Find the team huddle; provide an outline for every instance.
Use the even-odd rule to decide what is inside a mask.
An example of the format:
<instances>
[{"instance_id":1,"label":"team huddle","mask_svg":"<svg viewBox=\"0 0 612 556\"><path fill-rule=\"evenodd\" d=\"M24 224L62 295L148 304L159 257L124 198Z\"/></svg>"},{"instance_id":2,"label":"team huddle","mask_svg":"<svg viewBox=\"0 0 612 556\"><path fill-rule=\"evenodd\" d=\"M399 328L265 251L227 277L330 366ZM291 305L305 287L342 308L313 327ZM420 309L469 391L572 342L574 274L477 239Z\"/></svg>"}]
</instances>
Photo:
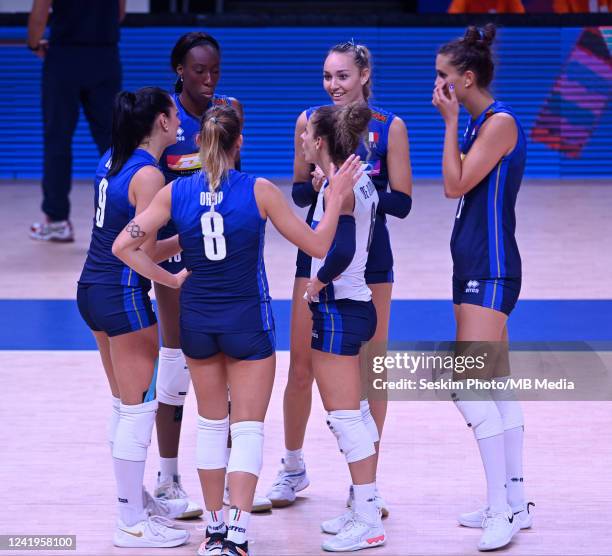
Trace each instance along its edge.
<instances>
[{"instance_id":1,"label":"team huddle","mask_svg":"<svg viewBox=\"0 0 612 556\"><path fill-rule=\"evenodd\" d=\"M220 46L211 35L195 31L179 38L170 57L177 79L173 95L154 86L116 96L111 147L103 156L96 171L92 239L77 290L78 309L96 339L113 398L108 432L116 481L119 513L113 543L121 547L175 547L187 542L190 534L170 520L205 516L207 525L197 554L247 556L250 513L290 505L309 483L302 447L311 407L312 384L315 379L326 413L326 421L350 470L347 508L322 524L325 551L346 552L384 545L386 537L383 521L390 512L376 485L380 444L388 402L371 399L360 368L386 352L394 274L387 217L407 218L412 206L412 180L407 129L400 117L371 104L371 58L367 47L349 41L330 48L323 66L323 83L332 104L306 109L296 121L293 200L300 207L309 207L306 223L295 214L276 184L240 171L243 109L238 99L214 94L220 76ZM526 143L520 123L511 109L491 96L493 25L480 29L469 27L464 36L438 49L433 102L446 124L443 152L444 194L459 200L451 242L454 269L452 280L458 344L482 342L508 343L506 322L519 297L522 264L515 238L515 204L525 165ZM507 545L518 530L532 526L532 504L524 499L522 463L523 418L519 402L509 395L467 400L453 392L452 398L477 439L487 481L487 506L458 517L463 526L483 528L478 550L492 550ZM284 396L285 453L276 479L265 497L255 493L263 459L264 423L275 376L275 327L264 260L265 227L268 220L298 249L292 303L289 377ZM198 408L196 459L205 508L190 500L182 487L177 460L184 401L192 382ZM161 459L156 488L152 495L143 487L145 462L155 422ZM457 145L459 104L471 114L462 145ZM148 294L153 281L159 313L156 317ZM508 377L507 354L500 353L501 378Z\"/></svg>"}]
</instances>

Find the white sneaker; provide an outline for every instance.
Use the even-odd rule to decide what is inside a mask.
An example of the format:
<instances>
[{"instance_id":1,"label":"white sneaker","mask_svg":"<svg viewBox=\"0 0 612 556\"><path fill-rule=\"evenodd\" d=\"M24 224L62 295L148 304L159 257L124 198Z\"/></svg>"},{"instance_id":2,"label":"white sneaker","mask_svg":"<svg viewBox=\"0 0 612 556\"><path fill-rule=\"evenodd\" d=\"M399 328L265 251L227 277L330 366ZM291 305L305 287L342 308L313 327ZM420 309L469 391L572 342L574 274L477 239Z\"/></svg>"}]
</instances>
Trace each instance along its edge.
<instances>
[{"instance_id":1,"label":"white sneaker","mask_svg":"<svg viewBox=\"0 0 612 556\"><path fill-rule=\"evenodd\" d=\"M157 484L154 494L156 499L165 501L176 500L181 500L187 502L187 507L182 513L174 518L179 519L189 519L198 517L202 515L203 511L202 507L189 499L187 494L183 488L180 479L180 475L175 475L170 479L163 482L160 481L160 473L158 473Z\"/></svg>"},{"instance_id":2,"label":"white sneaker","mask_svg":"<svg viewBox=\"0 0 612 556\"><path fill-rule=\"evenodd\" d=\"M337 552L354 551L383 545L385 542L385 532L380 518L374 523L370 523L357 513L352 513L351 517L347 520L337 535L325 541L322 545L323 550Z\"/></svg>"},{"instance_id":3,"label":"white sneaker","mask_svg":"<svg viewBox=\"0 0 612 556\"><path fill-rule=\"evenodd\" d=\"M485 511L485 518L483 522L483 533L477 545L478 550L483 551L494 550L506 546L515 534L520 528L518 519L515 519L511 509L508 505L505 511L497 513L492 513L488 510Z\"/></svg>"},{"instance_id":4,"label":"white sneaker","mask_svg":"<svg viewBox=\"0 0 612 556\"><path fill-rule=\"evenodd\" d=\"M29 233L29 237L35 240L57 242L65 243L74 241L74 234L72 224L67 220L62 221L52 222L36 222L31 225Z\"/></svg>"},{"instance_id":5,"label":"white sneaker","mask_svg":"<svg viewBox=\"0 0 612 556\"><path fill-rule=\"evenodd\" d=\"M253 505L251 512L256 513L266 512L272 509L273 506L271 501L266 497L257 494L257 491L254 496ZM224 492L223 502L225 505L230 506L229 486L228 486L227 481Z\"/></svg>"},{"instance_id":6,"label":"white sneaker","mask_svg":"<svg viewBox=\"0 0 612 556\"><path fill-rule=\"evenodd\" d=\"M463 513L459 515L458 520L459 524L466 527L478 528L482 527L487 508L483 508L472 512ZM527 529L531 527L533 523L533 514L530 507L535 507L534 502L529 502L519 507L517 510L513 510L513 513L519 523L520 529Z\"/></svg>"},{"instance_id":7,"label":"white sneaker","mask_svg":"<svg viewBox=\"0 0 612 556\"><path fill-rule=\"evenodd\" d=\"M281 468L278 472L277 476L271 488L266 496L271 500L273 507L279 508L288 506L294 503L296 498L296 493L301 491L308 487L310 483L307 475L305 466L300 470L287 470L285 466L285 460L281 458Z\"/></svg>"},{"instance_id":8,"label":"white sneaker","mask_svg":"<svg viewBox=\"0 0 612 556\"><path fill-rule=\"evenodd\" d=\"M376 505L380 511L383 519L389 517L389 510L385 500L380 495L378 490L376 487L375 494L375 501ZM348 508L352 508L354 497L353 487L352 484L349 488L349 495L347 499L346 505Z\"/></svg>"},{"instance_id":9,"label":"white sneaker","mask_svg":"<svg viewBox=\"0 0 612 556\"><path fill-rule=\"evenodd\" d=\"M169 519L173 519L184 513L188 505L188 501L184 499L172 499L166 500L152 497L143 486L143 506L148 515L153 516L160 516Z\"/></svg>"},{"instance_id":10,"label":"white sneaker","mask_svg":"<svg viewBox=\"0 0 612 556\"><path fill-rule=\"evenodd\" d=\"M153 548L162 548L175 547L183 544L187 542L189 538L189 532L181 529L174 528L171 521L160 516L151 516L146 519L139 522L132 526L126 526L119 518L118 520L113 540L114 545L120 547Z\"/></svg>"},{"instance_id":11,"label":"white sneaker","mask_svg":"<svg viewBox=\"0 0 612 556\"><path fill-rule=\"evenodd\" d=\"M353 514L352 509L349 509L339 516L325 521L321 523L321 528L322 532L333 535L335 535L339 533L347 522L352 518Z\"/></svg>"}]
</instances>

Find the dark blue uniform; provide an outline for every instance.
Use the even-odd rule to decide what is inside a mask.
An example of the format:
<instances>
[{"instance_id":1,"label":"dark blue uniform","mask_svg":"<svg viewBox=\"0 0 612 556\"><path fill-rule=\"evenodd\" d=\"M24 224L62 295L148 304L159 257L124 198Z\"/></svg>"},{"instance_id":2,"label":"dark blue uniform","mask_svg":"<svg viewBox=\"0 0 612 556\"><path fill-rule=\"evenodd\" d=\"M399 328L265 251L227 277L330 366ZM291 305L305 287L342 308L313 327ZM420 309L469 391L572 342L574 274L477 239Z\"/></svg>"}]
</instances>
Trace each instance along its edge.
<instances>
[{"instance_id":1,"label":"dark blue uniform","mask_svg":"<svg viewBox=\"0 0 612 556\"><path fill-rule=\"evenodd\" d=\"M178 231L185 265L192 272L181 288L180 331L182 349L187 356L197 359L204 359L221 352L233 358L250 360L266 358L275 352L274 325L263 255L266 220L261 218L254 194L255 177L232 169L214 194L210 192L205 172L201 172L176 180L172 187L172 204L171 217Z\"/></svg>"},{"instance_id":2,"label":"dark blue uniform","mask_svg":"<svg viewBox=\"0 0 612 556\"><path fill-rule=\"evenodd\" d=\"M491 172L476 186L461 198L458 205L451 241L451 251L453 259L453 299L455 304L469 303L501 311L509 315L517 302L521 283L521 260L515 236L515 205L524 171L526 156L526 139L522 128L515 114L506 104L496 101L477 118L470 120L465 132L461 149L463 155L467 154L477 137L482 124L490 117L497 113L506 113L514 118L518 133L516 146L510 154L501 158Z\"/></svg>"},{"instance_id":3,"label":"dark blue uniform","mask_svg":"<svg viewBox=\"0 0 612 556\"><path fill-rule=\"evenodd\" d=\"M70 212L69 194L71 187L72 141L81 105L100 155L110 147L111 139L113 100L121 88L121 65L118 46L119 38L119 0L53 0L53 10L50 21L49 49L43 63L42 78L42 98L44 141L43 196L42 211L53 221L68 220Z\"/></svg>"},{"instance_id":4,"label":"dark blue uniform","mask_svg":"<svg viewBox=\"0 0 612 556\"><path fill-rule=\"evenodd\" d=\"M113 243L119 234L135 216L135 207L129 202L129 185L135 174L142 168L149 165L157 167L157 160L145 150L137 149L124 165L118 174L107 180L106 176L110 163L110 150L105 153L98 164L94 186L94 215L91 241L87 256L78 284L77 298L79 310L83 318L92 330L105 332L110 336L123 334L151 326L156 320L148 294L151 286L151 282L138 274L113 255L112 250Z\"/></svg>"},{"instance_id":5,"label":"dark blue uniform","mask_svg":"<svg viewBox=\"0 0 612 556\"><path fill-rule=\"evenodd\" d=\"M395 115L382 109L371 106L372 116L368 128L368 147L362 142L356 152L364 162L368 164L367 173L379 192L387 191L389 186L389 179L387 165L387 157L389 130ZM365 272L366 283L371 284L393 282L393 258L389 234L386 224L386 215L379 212L376 215L376 219ZM296 277L310 277L311 258L304 252L298 251L296 266ZM316 202L316 195L314 195L312 204L307 216L307 223L311 224ZM319 107L312 107L305 112L308 119Z\"/></svg>"},{"instance_id":6,"label":"dark blue uniform","mask_svg":"<svg viewBox=\"0 0 612 556\"><path fill-rule=\"evenodd\" d=\"M177 131L177 140L175 144L166 148L160 159L160 166L165 177L165 182L168 183L180 177L192 175L201 169L201 163L199 157L199 148L196 143L196 137L200 130L200 118L193 115L187 111L180 101L180 94L174 92L172 96L177 106L181 123ZM167 261L161 262L162 267L171 273L176 274L185 267L180 253ZM159 233L159 239L165 239L177 234L176 228L171 220ZM219 95L214 95L209 104L208 108L217 105L225 105L232 106L230 97Z\"/></svg>"}]
</instances>

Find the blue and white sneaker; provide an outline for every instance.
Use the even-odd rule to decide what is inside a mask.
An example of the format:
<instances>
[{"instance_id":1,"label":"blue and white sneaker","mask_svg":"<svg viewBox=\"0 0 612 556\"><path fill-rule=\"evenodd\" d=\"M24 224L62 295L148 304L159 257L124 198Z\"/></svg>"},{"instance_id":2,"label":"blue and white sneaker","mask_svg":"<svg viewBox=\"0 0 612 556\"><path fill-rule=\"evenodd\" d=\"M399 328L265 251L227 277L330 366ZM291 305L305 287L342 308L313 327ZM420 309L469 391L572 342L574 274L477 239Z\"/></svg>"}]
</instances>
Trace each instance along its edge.
<instances>
[{"instance_id":1,"label":"blue and white sneaker","mask_svg":"<svg viewBox=\"0 0 612 556\"><path fill-rule=\"evenodd\" d=\"M310 483L306 471L305 464L301 469L295 470L287 470L284 459L281 459L281 468L278 473L276 479L267 495L272 503L273 507L279 508L288 506L294 503L296 498L296 493L301 491L308 487Z\"/></svg>"}]
</instances>

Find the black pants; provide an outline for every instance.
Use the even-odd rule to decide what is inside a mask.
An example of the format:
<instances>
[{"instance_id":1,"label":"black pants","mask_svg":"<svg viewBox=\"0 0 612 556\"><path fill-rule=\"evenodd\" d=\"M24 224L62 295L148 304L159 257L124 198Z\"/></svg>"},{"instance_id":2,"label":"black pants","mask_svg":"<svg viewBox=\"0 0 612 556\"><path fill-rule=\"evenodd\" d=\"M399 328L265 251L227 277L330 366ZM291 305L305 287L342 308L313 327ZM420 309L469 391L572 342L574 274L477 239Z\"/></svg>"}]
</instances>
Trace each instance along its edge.
<instances>
[{"instance_id":1,"label":"black pants","mask_svg":"<svg viewBox=\"0 0 612 556\"><path fill-rule=\"evenodd\" d=\"M78 118L80 105L82 105L94 140L101 155L111 144L112 112L114 98L121 88L121 67L118 48L114 46L63 46L51 45L43 64L42 87L42 98L44 141L43 196L42 210L52 222L69 219L70 209L69 193L71 188L72 162L72 141Z\"/></svg>"}]
</instances>

